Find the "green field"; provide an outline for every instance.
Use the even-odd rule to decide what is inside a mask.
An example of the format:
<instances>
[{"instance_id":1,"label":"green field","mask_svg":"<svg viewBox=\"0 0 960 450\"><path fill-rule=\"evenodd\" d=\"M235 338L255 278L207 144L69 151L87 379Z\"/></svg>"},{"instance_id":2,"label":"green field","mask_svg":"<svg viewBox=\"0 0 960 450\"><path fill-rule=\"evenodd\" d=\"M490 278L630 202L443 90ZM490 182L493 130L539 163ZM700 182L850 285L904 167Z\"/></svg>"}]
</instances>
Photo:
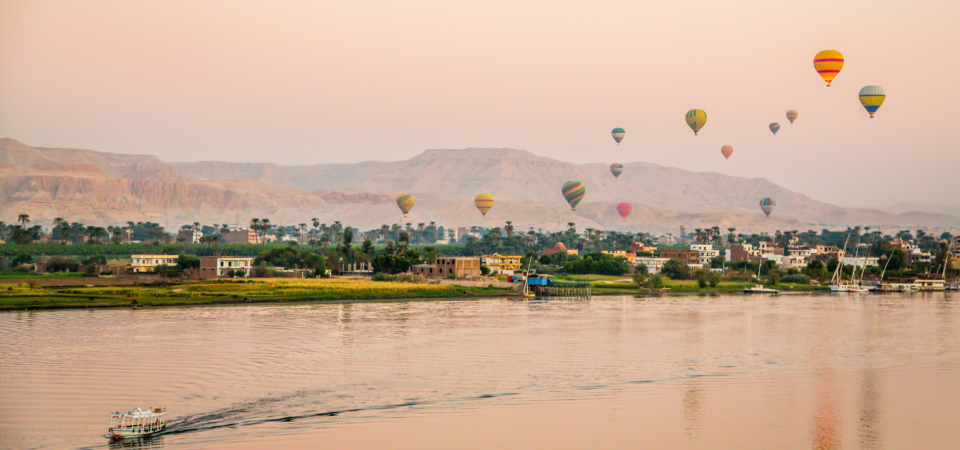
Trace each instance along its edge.
<instances>
[{"instance_id":1,"label":"green field","mask_svg":"<svg viewBox=\"0 0 960 450\"><path fill-rule=\"evenodd\" d=\"M249 280L222 280L203 282L165 284L150 286L31 286L25 283L0 285L0 310L130 306L134 304L141 306L194 305L209 304L284 301L379 299L479 297L499 297L517 295L512 289L392 282L378 282L359 280L291 279L253 279Z\"/></svg>"}]
</instances>

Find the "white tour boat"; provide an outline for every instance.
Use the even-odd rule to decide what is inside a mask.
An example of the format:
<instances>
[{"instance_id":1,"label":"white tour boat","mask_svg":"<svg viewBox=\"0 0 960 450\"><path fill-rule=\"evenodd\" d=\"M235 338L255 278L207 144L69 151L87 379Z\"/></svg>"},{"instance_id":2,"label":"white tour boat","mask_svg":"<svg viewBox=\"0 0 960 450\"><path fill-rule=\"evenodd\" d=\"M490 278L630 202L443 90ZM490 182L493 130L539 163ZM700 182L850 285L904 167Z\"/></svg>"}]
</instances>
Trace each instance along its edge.
<instances>
[{"instance_id":1,"label":"white tour boat","mask_svg":"<svg viewBox=\"0 0 960 450\"><path fill-rule=\"evenodd\" d=\"M115 412L112 416L111 421L111 425L108 431L107 437L113 439L119 439L131 437L139 437L155 435L165 430L166 424L164 420L165 412L165 408L149 408L145 411L138 407L127 413Z\"/></svg>"},{"instance_id":2,"label":"white tour boat","mask_svg":"<svg viewBox=\"0 0 960 450\"><path fill-rule=\"evenodd\" d=\"M780 292L779 290L765 287L761 284L758 284L751 288L746 288L742 291L745 293L752 294L756 293L765 294L779 294Z\"/></svg>"}]
</instances>

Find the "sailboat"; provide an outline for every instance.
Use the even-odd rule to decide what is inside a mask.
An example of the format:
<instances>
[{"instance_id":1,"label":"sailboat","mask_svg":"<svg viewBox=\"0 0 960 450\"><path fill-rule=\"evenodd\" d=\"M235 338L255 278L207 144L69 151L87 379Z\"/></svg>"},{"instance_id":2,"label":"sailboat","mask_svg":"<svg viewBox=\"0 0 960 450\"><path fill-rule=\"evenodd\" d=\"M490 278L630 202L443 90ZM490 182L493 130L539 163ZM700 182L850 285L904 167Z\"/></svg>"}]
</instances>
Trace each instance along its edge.
<instances>
[{"instance_id":1,"label":"sailboat","mask_svg":"<svg viewBox=\"0 0 960 450\"><path fill-rule=\"evenodd\" d=\"M529 269L532 262L532 256L528 262L528 266L524 273L524 284L522 294L525 299L536 299L536 294L529 289Z\"/></svg>"},{"instance_id":2,"label":"sailboat","mask_svg":"<svg viewBox=\"0 0 960 450\"><path fill-rule=\"evenodd\" d=\"M849 287L849 292L854 293L866 293L870 291L866 287L862 286L862 277L866 270L866 258L865 258L863 267L861 269L861 275L859 280L855 283L853 282L856 278L856 271L859 264L859 245L860 241L858 237L857 251L855 255L855 261L853 269L851 276L851 283Z\"/></svg>"},{"instance_id":3,"label":"sailboat","mask_svg":"<svg viewBox=\"0 0 960 450\"><path fill-rule=\"evenodd\" d=\"M748 294L779 294L779 290L770 288L765 288L763 284L757 284L752 287L743 289L743 293ZM761 257L761 260L758 264L758 271L756 276L759 282L760 270L763 264Z\"/></svg>"},{"instance_id":4,"label":"sailboat","mask_svg":"<svg viewBox=\"0 0 960 450\"><path fill-rule=\"evenodd\" d=\"M836 293L845 293L851 291L851 286L848 284L844 284L842 278L842 256L838 258L838 264L834 274L831 280L830 291ZM849 234L844 245L844 247L840 255L844 255L850 238Z\"/></svg>"}]
</instances>

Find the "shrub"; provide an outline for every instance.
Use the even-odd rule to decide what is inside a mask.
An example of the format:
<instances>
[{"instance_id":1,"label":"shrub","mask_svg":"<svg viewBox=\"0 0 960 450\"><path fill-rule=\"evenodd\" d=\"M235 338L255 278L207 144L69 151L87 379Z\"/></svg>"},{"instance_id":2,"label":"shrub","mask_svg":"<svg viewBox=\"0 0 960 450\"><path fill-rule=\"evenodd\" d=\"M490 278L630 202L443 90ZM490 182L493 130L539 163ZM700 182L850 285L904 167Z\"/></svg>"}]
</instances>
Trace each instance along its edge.
<instances>
[{"instance_id":1,"label":"shrub","mask_svg":"<svg viewBox=\"0 0 960 450\"><path fill-rule=\"evenodd\" d=\"M75 261L72 261L66 258L60 257L54 257L46 260L47 266L47 272L53 273L56 272L73 272L77 271L78 265Z\"/></svg>"},{"instance_id":2,"label":"shrub","mask_svg":"<svg viewBox=\"0 0 960 450\"><path fill-rule=\"evenodd\" d=\"M770 284L773 285L777 285L781 278L779 272L773 271L769 274L768 279Z\"/></svg>"},{"instance_id":3,"label":"shrub","mask_svg":"<svg viewBox=\"0 0 960 450\"><path fill-rule=\"evenodd\" d=\"M83 260L83 265L107 265L107 260L105 256L101 254L97 254Z\"/></svg>"},{"instance_id":4,"label":"shrub","mask_svg":"<svg viewBox=\"0 0 960 450\"><path fill-rule=\"evenodd\" d=\"M677 259L671 259L664 263L661 269L661 273L671 279L679 280L682 279L688 279L690 274L690 269L685 263Z\"/></svg>"},{"instance_id":5,"label":"shrub","mask_svg":"<svg viewBox=\"0 0 960 450\"><path fill-rule=\"evenodd\" d=\"M663 277L660 275L655 275L646 280L646 286L651 289L662 289L664 285Z\"/></svg>"},{"instance_id":6,"label":"shrub","mask_svg":"<svg viewBox=\"0 0 960 450\"><path fill-rule=\"evenodd\" d=\"M792 275L788 275L779 280L780 282L785 283L803 284L805 285L810 283L810 279L808 276L800 274L794 274Z\"/></svg>"},{"instance_id":7,"label":"shrub","mask_svg":"<svg viewBox=\"0 0 960 450\"><path fill-rule=\"evenodd\" d=\"M698 286L702 289L707 287L708 286L708 282L705 276L701 275L697 280Z\"/></svg>"},{"instance_id":8,"label":"shrub","mask_svg":"<svg viewBox=\"0 0 960 450\"><path fill-rule=\"evenodd\" d=\"M719 285L720 281L720 276L716 273L711 273L708 277L708 281L711 288L715 288Z\"/></svg>"},{"instance_id":9,"label":"shrub","mask_svg":"<svg viewBox=\"0 0 960 450\"><path fill-rule=\"evenodd\" d=\"M480 269L481 274L485 276L490 274L490 267L489 267L486 265L482 265L481 264Z\"/></svg>"},{"instance_id":10,"label":"shrub","mask_svg":"<svg viewBox=\"0 0 960 450\"><path fill-rule=\"evenodd\" d=\"M647 280L647 275L645 271L641 272L639 270L632 275L633 282L637 285L638 288L642 288ZM645 270L645 265L644 268Z\"/></svg>"}]
</instances>

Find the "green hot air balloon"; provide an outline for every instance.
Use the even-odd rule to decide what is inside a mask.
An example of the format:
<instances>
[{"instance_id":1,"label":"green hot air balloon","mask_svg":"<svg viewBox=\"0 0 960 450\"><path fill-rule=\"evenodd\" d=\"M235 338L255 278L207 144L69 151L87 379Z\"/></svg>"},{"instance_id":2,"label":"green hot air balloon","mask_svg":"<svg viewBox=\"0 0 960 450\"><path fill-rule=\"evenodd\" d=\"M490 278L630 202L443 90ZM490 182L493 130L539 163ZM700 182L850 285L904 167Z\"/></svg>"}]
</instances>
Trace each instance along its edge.
<instances>
[{"instance_id":1,"label":"green hot air balloon","mask_svg":"<svg viewBox=\"0 0 960 450\"><path fill-rule=\"evenodd\" d=\"M625 130L622 128L617 127L619 128L614 128L612 131L612 135L615 140L618 144L621 142L625 135Z\"/></svg>"}]
</instances>

